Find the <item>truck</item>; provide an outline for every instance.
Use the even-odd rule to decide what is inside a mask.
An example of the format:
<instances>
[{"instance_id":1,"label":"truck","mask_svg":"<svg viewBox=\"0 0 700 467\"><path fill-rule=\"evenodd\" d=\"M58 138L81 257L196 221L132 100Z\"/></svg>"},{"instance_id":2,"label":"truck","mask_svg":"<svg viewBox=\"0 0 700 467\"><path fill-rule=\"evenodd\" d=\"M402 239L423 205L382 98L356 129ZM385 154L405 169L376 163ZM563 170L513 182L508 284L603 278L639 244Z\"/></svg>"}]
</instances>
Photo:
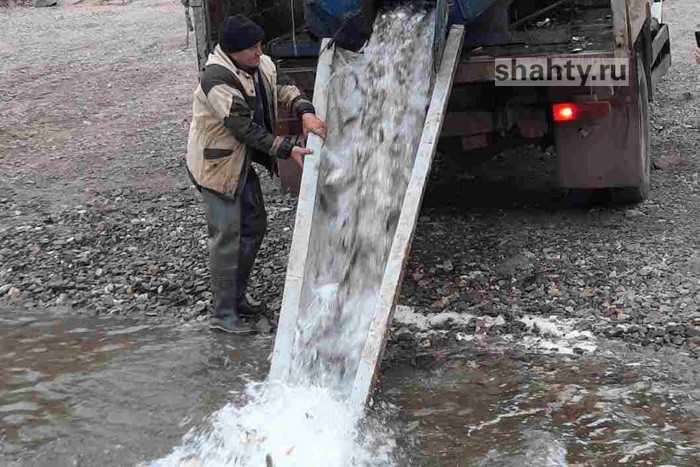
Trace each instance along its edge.
<instances>
[{"instance_id":1,"label":"truck","mask_svg":"<svg viewBox=\"0 0 700 467\"><path fill-rule=\"evenodd\" d=\"M520 145L535 144L556 149L558 187L575 192L604 190L615 194L613 199L628 202L642 201L648 196L651 176L649 108L657 86L671 65L670 27L663 22L664 0L436 0L431 5L442 13L437 18L445 23L436 30L443 36L452 24L462 24L465 28L464 46L455 77L438 149L450 157L469 158L475 155L492 154ZM342 46L356 50L368 36L376 14L397 1L357 0L182 0L194 24L198 61L200 68L217 42L217 25L229 14L244 13L263 27L266 33L264 50L309 96L313 93L316 67L323 37L329 37ZM524 86L517 82L499 80L497 64L515 60L523 63L547 61L597 67L604 61L616 60L627 64L624 84L594 85L590 82L568 85L559 82L535 86ZM299 189L300 171L293 164L282 164L279 169L283 186L293 193ZM300 131L298 123L288 115L280 118L277 130L280 134L294 134Z\"/></svg>"}]
</instances>

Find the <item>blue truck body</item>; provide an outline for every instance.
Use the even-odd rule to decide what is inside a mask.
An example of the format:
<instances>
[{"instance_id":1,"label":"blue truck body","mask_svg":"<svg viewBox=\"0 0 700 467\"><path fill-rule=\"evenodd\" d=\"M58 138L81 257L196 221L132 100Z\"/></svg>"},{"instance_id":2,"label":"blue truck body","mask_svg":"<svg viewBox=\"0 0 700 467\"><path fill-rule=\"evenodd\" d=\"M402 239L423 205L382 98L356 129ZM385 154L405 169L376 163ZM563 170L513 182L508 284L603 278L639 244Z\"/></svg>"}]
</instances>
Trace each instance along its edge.
<instances>
[{"instance_id":1,"label":"blue truck body","mask_svg":"<svg viewBox=\"0 0 700 467\"><path fill-rule=\"evenodd\" d=\"M363 43L369 33L366 29L367 19L373 18L377 9L385 7L398 2L392 1L377 2L372 0L305 0L304 5L304 11L307 29L317 37L334 37L339 43L348 45L352 48ZM449 0L446 2L448 9L448 26L454 24L465 24L473 21L498 0ZM433 6L436 2L417 1L413 3L420 7L424 5Z\"/></svg>"}]
</instances>

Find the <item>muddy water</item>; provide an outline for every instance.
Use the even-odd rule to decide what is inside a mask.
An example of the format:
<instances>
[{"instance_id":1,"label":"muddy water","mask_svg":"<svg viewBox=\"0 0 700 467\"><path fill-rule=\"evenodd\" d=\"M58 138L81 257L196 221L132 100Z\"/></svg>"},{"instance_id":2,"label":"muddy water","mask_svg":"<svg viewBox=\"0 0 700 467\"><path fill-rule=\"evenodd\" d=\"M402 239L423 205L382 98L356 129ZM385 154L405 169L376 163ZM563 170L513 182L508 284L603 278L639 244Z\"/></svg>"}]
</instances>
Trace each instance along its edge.
<instances>
[{"instance_id":1,"label":"muddy water","mask_svg":"<svg viewBox=\"0 0 700 467\"><path fill-rule=\"evenodd\" d=\"M445 359L437 371L427 372L393 370L383 376L383 398L401 407L415 439L420 443L417 465L436 466L570 466L659 465L700 466L700 413L696 393L686 387L669 384L669 376L654 371L649 355L621 354L613 353L611 358L588 356L569 358L506 351L486 353L465 352Z\"/></svg>"},{"instance_id":2,"label":"muddy water","mask_svg":"<svg viewBox=\"0 0 700 467\"><path fill-rule=\"evenodd\" d=\"M0 309L0 465L57 466L134 465L143 460L166 454L188 429L201 423L202 417L222 407L226 402L237 399L247 380L261 379L267 371L267 361L272 342L268 336L242 340L214 335L202 325L165 325L138 323L112 319L86 319L56 315L23 314L14 310Z\"/></svg>"},{"instance_id":3,"label":"muddy water","mask_svg":"<svg viewBox=\"0 0 700 467\"><path fill-rule=\"evenodd\" d=\"M602 349L577 357L498 349L478 351L466 344L462 350L436 351L434 370L420 370L405 366L384 370L377 407L389 413L387 421L397 435L395 451L403 453L397 465L456 466L521 466L700 465L700 415L697 362L683 362L675 355L642 354L626 349ZM133 465L167 454L191 428L202 426L205 418L230 402L239 403L247 381L263 379L272 342L268 337L235 338L211 333L200 325L130 323L124 320L67 318L59 315L35 315L0 308L0 465L54 466ZM287 434L287 450L293 447L294 437Z\"/></svg>"}]
</instances>

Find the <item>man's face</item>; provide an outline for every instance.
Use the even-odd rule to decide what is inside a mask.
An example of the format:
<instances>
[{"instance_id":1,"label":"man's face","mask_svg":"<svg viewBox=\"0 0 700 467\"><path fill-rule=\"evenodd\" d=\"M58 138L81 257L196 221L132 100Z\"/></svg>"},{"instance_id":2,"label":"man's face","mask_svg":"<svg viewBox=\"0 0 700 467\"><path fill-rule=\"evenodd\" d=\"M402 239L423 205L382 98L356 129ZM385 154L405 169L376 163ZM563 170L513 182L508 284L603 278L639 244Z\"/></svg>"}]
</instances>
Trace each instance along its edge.
<instances>
[{"instance_id":1,"label":"man's face","mask_svg":"<svg viewBox=\"0 0 700 467\"><path fill-rule=\"evenodd\" d=\"M231 54L235 61L239 64L245 67L252 68L257 67L260 63L260 58L262 55L262 50L261 43L258 43L253 46L247 49L237 52Z\"/></svg>"}]
</instances>

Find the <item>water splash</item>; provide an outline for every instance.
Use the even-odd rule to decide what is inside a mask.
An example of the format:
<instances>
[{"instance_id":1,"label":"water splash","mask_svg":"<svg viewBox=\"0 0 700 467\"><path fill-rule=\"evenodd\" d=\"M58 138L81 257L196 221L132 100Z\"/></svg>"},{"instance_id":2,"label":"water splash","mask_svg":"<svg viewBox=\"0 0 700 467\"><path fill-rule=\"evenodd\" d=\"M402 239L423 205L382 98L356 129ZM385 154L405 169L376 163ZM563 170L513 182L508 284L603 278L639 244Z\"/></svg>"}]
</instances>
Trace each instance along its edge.
<instances>
[{"instance_id":1,"label":"water splash","mask_svg":"<svg viewBox=\"0 0 700 467\"><path fill-rule=\"evenodd\" d=\"M337 50L335 69L329 84L329 134L320 158L318 197L311 238L312 246L289 373L285 382L251 384L248 389L249 402L240 408L230 404L212 416L210 431L188 435L170 456L151 464L155 466L273 466L384 466L396 463L391 431L371 416L360 423L358 410L346 404L366 337L412 168L426 113L432 76L433 15L401 9L378 17L373 35L362 54Z\"/></svg>"},{"instance_id":2,"label":"water splash","mask_svg":"<svg viewBox=\"0 0 700 467\"><path fill-rule=\"evenodd\" d=\"M210 431L205 434L191 434L186 437L184 444L167 457L152 464L152 467L164 467L188 465L205 467L234 466L343 466L347 465L376 466L392 465L393 440L385 435L378 436L358 426L356 418L347 406L336 399L324 388L292 386L272 383L258 383L249 386L247 392L249 403L239 408L230 403L212 416Z\"/></svg>"}]
</instances>

